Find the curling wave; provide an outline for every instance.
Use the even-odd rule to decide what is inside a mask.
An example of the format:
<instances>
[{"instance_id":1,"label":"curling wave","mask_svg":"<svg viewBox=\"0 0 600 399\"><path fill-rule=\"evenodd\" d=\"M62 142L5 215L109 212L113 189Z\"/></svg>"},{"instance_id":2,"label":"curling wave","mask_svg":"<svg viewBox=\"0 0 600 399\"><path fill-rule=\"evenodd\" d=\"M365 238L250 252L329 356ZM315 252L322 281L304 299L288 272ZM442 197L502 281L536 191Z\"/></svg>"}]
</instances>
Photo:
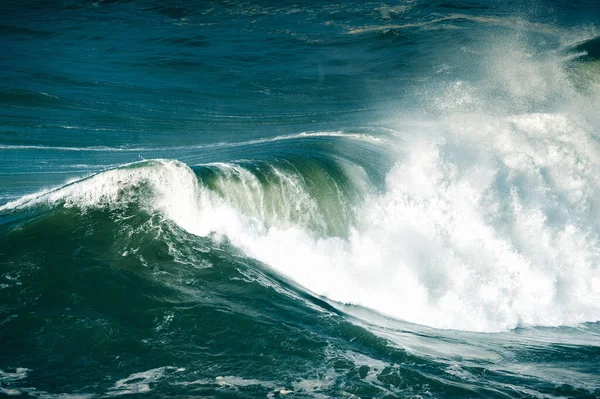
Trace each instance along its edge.
<instances>
[{"instance_id":1,"label":"curling wave","mask_svg":"<svg viewBox=\"0 0 600 399\"><path fill-rule=\"evenodd\" d=\"M117 209L135 204L145 211L159 214L194 235L226 238L244 252L315 294L339 302L366 307L392 317L439 328L492 332L523 326L550 326L569 325L600 320L600 146L594 133L599 125L594 94L579 88L576 75L570 74L569 61L556 54L531 57L515 42L490 50L483 69L494 74L495 79L469 83L458 80L431 91L429 119L406 116L395 126L401 144L396 163L387 174L384 190L375 190L364 163L281 160L246 161L204 164L192 167L174 160L152 160L126 165L56 189L24 197L0 207L5 212L39 204Z\"/></svg>"}]
</instances>

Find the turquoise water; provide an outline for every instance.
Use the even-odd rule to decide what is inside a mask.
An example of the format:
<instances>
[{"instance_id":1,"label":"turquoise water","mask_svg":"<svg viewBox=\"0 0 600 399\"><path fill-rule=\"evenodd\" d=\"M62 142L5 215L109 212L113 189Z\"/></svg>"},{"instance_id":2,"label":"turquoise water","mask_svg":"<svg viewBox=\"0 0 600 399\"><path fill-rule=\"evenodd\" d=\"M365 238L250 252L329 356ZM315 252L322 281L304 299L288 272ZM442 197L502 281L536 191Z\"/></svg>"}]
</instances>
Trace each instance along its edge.
<instances>
[{"instance_id":1,"label":"turquoise water","mask_svg":"<svg viewBox=\"0 0 600 399\"><path fill-rule=\"evenodd\" d=\"M51 398L159 397L422 398L600 398L600 64L600 7L594 2L412 1L392 2L175 2L135 1L63 2L4 2L0 8L0 220L0 396Z\"/></svg>"}]
</instances>

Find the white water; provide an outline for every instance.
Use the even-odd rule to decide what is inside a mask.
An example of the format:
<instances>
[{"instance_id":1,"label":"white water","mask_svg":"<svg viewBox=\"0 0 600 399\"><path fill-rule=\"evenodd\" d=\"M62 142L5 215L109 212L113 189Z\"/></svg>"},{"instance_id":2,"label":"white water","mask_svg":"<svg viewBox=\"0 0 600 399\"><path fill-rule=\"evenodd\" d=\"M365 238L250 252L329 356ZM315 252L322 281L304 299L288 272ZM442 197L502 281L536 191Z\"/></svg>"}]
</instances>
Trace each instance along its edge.
<instances>
[{"instance_id":1,"label":"white water","mask_svg":"<svg viewBox=\"0 0 600 399\"><path fill-rule=\"evenodd\" d=\"M600 238L598 232L600 201L600 148L596 138L598 98L594 90L581 94L575 90L561 60L555 55L535 59L516 43L509 43L492 50L486 73L494 78L475 85L455 81L430 100L440 112L433 120L402 124L403 146L396 166L388 173L386 193L368 198L348 239L316 238L300 227L268 228L233 214L221 219L219 209L209 213L216 219L228 222L207 225L224 234L245 251L315 293L340 302L364 306L396 318L435 327L490 332L531 325L560 326L600 320ZM206 223L186 227L193 233L205 234Z\"/></svg>"},{"instance_id":2,"label":"white water","mask_svg":"<svg viewBox=\"0 0 600 399\"><path fill-rule=\"evenodd\" d=\"M227 237L233 244L314 293L336 301L367 307L395 318L439 328L492 332L532 325L550 326L569 325L600 320L600 146L597 140L599 101L594 89L582 94L574 88L561 60L556 57L532 58L523 47L510 43L491 50L486 75L490 78L474 84L456 81L436 90L429 103L437 113L432 118L405 118L396 126L402 137L402 149L398 151L398 161L387 176L385 193L367 197L347 238L317 236L308 226L315 217L326 217L306 189L305 176L281 175L276 195L281 197L276 208L264 207L267 190L254 176L236 168L236 179L228 179L225 165L219 189L224 197L202 186L188 167L175 161L163 161L108 171L55 191L23 198L0 207L0 211L44 201L63 201L66 206L114 206L138 200L139 191L126 191L130 187L146 187L153 200L143 204L162 213L190 233L205 236L213 233ZM364 180L360 171L353 171L356 184Z\"/></svg>"}]
</instances>

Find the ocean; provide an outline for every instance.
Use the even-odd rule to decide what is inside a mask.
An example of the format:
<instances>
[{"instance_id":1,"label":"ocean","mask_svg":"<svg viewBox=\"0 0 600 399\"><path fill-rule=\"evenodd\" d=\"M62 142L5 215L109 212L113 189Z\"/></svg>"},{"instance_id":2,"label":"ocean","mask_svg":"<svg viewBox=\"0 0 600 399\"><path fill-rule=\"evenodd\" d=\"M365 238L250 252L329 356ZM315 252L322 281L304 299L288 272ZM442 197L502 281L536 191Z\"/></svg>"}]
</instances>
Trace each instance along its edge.
<instances>
[{"instance_id":1,"label":"ocean","mask_svg":"<svg viewBox=\"0 0 600 399\"><path fill-rule=\"evenodd\" d=\"M146 398L600 398L600 2L590 0L506 1L495 0L271 1L146 0L60 1L2 0L0 10L0 396L60 399L125 397Z\"/></svg>"}]
</instances>

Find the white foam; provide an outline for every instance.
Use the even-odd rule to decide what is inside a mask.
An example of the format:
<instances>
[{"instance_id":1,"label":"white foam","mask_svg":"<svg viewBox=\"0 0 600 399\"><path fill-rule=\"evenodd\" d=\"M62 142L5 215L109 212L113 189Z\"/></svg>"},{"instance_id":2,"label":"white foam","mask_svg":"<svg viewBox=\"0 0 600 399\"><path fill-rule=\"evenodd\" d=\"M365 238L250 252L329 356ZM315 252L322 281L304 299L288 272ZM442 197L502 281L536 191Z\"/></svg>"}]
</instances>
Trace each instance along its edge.
<instances>
[{"instance_id":1,"label":"white foam","mask_svg":"<svg viewBox=\"0 0 600 399\"><path fill-rule=\"evenodd\" d=\"M273 382L254 379L245 379L240 377L234 376L218 376L214 379L218 385L225 387L231 387L238 388L236 387L258 386L262 386L268 388L272 388L276 385Z\"/></svg>"},{"instance_id":2,"label":"white foam","mask_svg":"<svg viewBox=\"0 0 600 399\"><path fill-rule=\"evenodd\" d=\"M150 392L152 389L150 385L151 383L155 383L164 377L167 372L182 372L186 369L169 366L165 366L141 372L131 374L131 375L123 379L117 381L107 394L107 396L116 396Z\"/></svg>"},{"instance_id":3,"label":"white foam","mask_svg":"<svg viewBox=\"0 0 600 399\"><path fill-rule=\"evenodd\" d=\"M0 382L5 383L13 382L14 381L18 381L27 378L28 374L31 370L27 368L18 367L20 368L16 368L14 372L11 372L0 370Z\"/></svg>"},{"instance_id":4,"label":"white foam","mask_svg":"<svg viewBox=\"0 0 600 399\"><path fill-rule=\"evenodd\" d=\"M443 116L429 122L404 126L405 148L398 162L388 175L386 193L369 197L349 238L317 238L301 226L266 226L257 218L248 218L224 202L217 208L203 204L199 207L202 223L186 222L186 229L198 235L217 230L248 253L314 292L340 302L365 306L396 318L435 327L480 331L497 331L528 325L558 326L600 320L600 240L598 234L600 202L600 147L594 138L594 119L586 118L594 104L585 106L585 98L579 98L555 60L534 60L522 55L513 59L518 65L515 75L505 74L488 87L479 88L472 85L452 85L436 99ZM499 90L499 84L505 97L490 113L486 112L487 93ZM573 96L559 111L529 112L530 108L557 108L554 95ZM510 70L513 65L504 53L489 67L489 71ZM513 113L521 107L528 112Z\"/></svg>"}]
</instances>

